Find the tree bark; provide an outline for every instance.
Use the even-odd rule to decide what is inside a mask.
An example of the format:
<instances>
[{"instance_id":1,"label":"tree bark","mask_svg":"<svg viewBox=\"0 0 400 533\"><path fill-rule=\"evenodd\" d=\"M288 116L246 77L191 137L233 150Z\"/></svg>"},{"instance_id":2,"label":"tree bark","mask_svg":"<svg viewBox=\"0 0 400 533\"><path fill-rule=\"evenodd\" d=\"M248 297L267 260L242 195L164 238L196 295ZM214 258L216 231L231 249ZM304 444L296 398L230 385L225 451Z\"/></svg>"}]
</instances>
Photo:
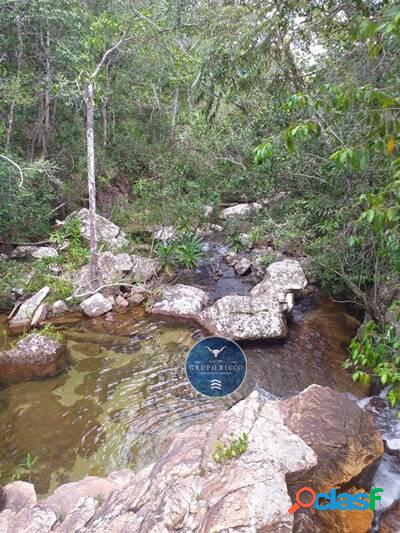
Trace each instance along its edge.
<instances>
[{"instance_id":1,"label":"tree bark","mask_svg":"<svg viewBox=\"0 0 400 533\"><path fill-rule=\"evenodd\" d=\"M89 221L90 243L90 280L92 288L96 289L98 285L98 265L97 242L96 213L96 190L95 167L94 136L94 105L93 82L89 81L86 86L85 95L87 115L86 131L87 137L87 163L88 185L89 207Z\"/></svg>"},{"instance_id":2,"label":"tree bark","mask_svg":"<svg viewBox=\"0 0 400 533\"><path fill-rule=\"evenodd\" d=\"M17 61L17 90L19 93L19 85L21 68L23 52L23 45L22 36L20 15L18 13L16 16L16 25L17 39L18 41L16 57ZM11 140L14 121L14 114L16 102L16 94L14 94L13 98L10 104L6 134L6 139L5 146L7 152L10 146Z\"/></svg>"},{"instance_id":3,"label":"tree bark","mask_svg":"<svg viewBox=\"0 0 400 533\"><path fill-rule=\"evenodd\" d=\"M46 81L46 88L44 96L44 128L42 146L42 158L46 157L47 153L48 141L48 135L50 127L50 96L52 76L51 70L50 57L50 33L47 29L46 35L46 39L44 48L45 52L45 59Z\"/></svg>"},{"instance_id":4,"label":"tree bark","mask_svg":"<svg viewBox=\"0 0 400 533\"><path fill-rule=\"evenodd\" d=\"M179 107L179 88L176 88L174 94L174 99L173 103L172 116L170 134L170 140L171 144L174 140L175 136L176 121Z\"/></svg>"}]
</instances>

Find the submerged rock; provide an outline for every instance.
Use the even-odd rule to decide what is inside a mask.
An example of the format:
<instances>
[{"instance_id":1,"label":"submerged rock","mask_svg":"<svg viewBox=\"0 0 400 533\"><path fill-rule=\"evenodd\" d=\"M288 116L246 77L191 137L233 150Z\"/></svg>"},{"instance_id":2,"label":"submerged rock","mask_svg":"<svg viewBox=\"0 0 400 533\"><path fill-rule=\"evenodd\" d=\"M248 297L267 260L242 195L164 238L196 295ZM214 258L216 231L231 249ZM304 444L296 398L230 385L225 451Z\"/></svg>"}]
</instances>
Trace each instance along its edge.
<instances>
[{"instance_id":1,"label":"submerged rock","mask_svg":"<svg viewBox=\"0 0 400 533\"><path fill-rule=\"evenodd\" d=\"M14 331L20 331L30 326L33 317L36 311L47 296L50 291L50 287L45 286L32 296L24 302L22 304L19 309L17 313L11 320L9 324L10 329Z\"/></svg>"},{"instance_id":2,"label":"submerged rock","mask_svg":"<svg viewBox=\"0 0 400 533\"><path fill-rule=\"evenodd\" d=\"M153 304L151 310L152 314L160 314L186 318L198 318L202 310L208 301L208 297L204 291L198 288L181 284L166 286L161 291L160 299Z\"/></svg>"},{"instance_id":3,"label":"submerged rock","mask_svg":"<svg viewBox=\"0 0 400 533\"><path fill-rule=\"evenodd\" d=\"M105 298L101 293L96 293L91 296L82 302L81 302L80 306L82 310L87 316L91 317L96 317L106 313L112 309L112 304L109 299Z\"/></svg>"},{"instance_id":4,"label":"submerged rock","mask_svg":"<svg viewBox=\"0 0 400 533\"><path fill-rule=\"evenodd\" d=\"M96 214L96 225L97 235L99 242L105 244L113 251L117 251L123 247L128 245L128 240L125 233L115 224L106 218ZM81 235L85 240L89 242L90 238L89 211L86 207L72 213L65 219L67 221L76 218L80 220L80 225Z\"/></svg>"},{"instance_id":5,"label":"submerged rock","mask_svg":"<svg viewBox=\"0 0 400 533\"><path fill-rule=\"evenodd\" d=\"M55 375L63 368L65 361L65 347L63 343L54 340L46 336L38 334L32 334L17 343L15 347L7 351L0 353L0 384L6 385L28 381Z\"/></svg>"}]
</instances>

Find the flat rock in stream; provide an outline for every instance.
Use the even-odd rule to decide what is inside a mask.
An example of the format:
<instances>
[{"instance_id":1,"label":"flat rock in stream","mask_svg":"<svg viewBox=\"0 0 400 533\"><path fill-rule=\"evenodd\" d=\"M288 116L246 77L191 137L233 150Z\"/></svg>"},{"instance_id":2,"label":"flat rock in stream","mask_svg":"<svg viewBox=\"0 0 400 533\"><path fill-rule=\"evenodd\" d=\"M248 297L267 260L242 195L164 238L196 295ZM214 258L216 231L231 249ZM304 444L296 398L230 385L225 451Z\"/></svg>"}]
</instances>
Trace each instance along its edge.
<instances>
[{"instance_id":1,"label":"flat rock in stream","mask_svg":"<svg viewBox=\"0 0 400 533\"><path fill-rule=\"evenodd\" d=\"M38 379L55 375L65 366L65 348L64 344L60 342L39 334L32 334L18 342L14 348L0 353L0 384L7 385Z\"/></svg>"},{"instance_id":2,"label":"flat rock in stream","mask_svg":"<svg viewBox=\"0 0 400 533\"><path fill-rule=\"evenodd\" d=\"M168 316L197 319L199 317L202 310L208 301L207 295L203 290L196 287L180 284L168 286L161 289L161 293L157 301L152 305L151 312L155 314L170 315Z\"/></svg>"},{"instance_id":3,"label":"flat rock in stream","mask_svg":"<svg viewBox=\"0 0 400 533\"><path fill-rule=\"evenodd\" d=\"M199 316L198 320L210 333L236 340L252 340L270 338L277 339L286 337L287 333L287 322L283 311L282 306L278 300L264 298L263 296L259 297L254 297L234 295L230 295L217 300L212 306L204 310Z\"/></svg>"}]
</instances>

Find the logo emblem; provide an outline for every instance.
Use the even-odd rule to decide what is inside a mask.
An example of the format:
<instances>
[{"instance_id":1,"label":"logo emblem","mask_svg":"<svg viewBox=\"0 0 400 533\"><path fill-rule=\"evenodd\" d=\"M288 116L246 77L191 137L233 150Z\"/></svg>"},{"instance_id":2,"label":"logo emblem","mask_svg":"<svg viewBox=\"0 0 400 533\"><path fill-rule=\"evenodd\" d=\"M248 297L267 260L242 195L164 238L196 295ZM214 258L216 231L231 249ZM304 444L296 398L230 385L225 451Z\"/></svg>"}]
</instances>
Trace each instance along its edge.
<instances>
[{"instance_id":1,"label":"logo emblem","mask_svg":"<svg viewBox=\"0 0 400 533\"><path fill-rule=\"evenodd\" d=\"M233 341L219 336L213 336L204 338L191 348L187 356L185 368L188 379L192 386L199 392L204 395L211 397L221 397L229 395L239 388L243 381L246 375L247 365L246 357L240 346Z\"/></svg>"}]
</instances>

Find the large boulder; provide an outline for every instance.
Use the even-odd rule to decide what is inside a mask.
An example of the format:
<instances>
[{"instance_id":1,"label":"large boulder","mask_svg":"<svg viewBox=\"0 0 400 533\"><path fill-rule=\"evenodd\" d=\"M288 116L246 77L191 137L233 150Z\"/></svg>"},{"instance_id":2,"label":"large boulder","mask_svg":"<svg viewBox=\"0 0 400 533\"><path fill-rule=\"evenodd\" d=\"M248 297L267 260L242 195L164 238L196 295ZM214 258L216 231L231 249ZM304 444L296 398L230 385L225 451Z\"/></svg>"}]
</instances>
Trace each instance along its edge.
<instances>
[{"instance_id":1,"label":"large boulder","mask_svg":"<svg viewBox=\"0 0 400 533\"><path fill-rule=\"evenodd\" d=\"M108 246L112 251L116 252L129 243L124 232L115 224L106 218L96 214L96 226L98 241ZM82 208L81 210L71 213L65 220L67 221L73 218L76 218L80 220L80 225L81 235L86 241L90 242L90 235L89 212L88 208Z\"/></svg>"},{"instance_id":2,"label":"large boulder","mask_svg":"<svg viewBox=\"0 0 400 533\"><path fill-rule=\"evenodd\" d=\"M245 219L250 217L256 214L263 206L259 203L256 202L252 203L245 203L237 204L233 206L223 209L220 213L220 218L224 220L231 219Z\"/></svg>"},{"instance_id":3,"label":"large boulder","mask_svg":"<svg viewBox=\"0 0 400 533\"><path fill-rule=\"evenodd\" d=\"M318 492L326 492L333 488L340 490L357 487L369 491L373 477L378 467L384 451L382 440L370 414L364 411L353 401L345 395L326 387L312 385L299 394L279 403L280 412L288 429L297 435L314 450L318 457L318 464L310 471L289 474L287 478L291 488L291 495L295 494L297 490L306 485L311 487ZM323 531L331 531L330 527L336 523L342 524L339 531L366 533L372 522L372 512L347 513L340 511L316 511L315 523L320 523ZM357 521L359 529L353 529ZM361 519L365 525L361 526Z\"/></svg>"},{"instance_id":4,"label":"large boulder","mask_svg":"<svg viewBox=\"0 0 400 533\"><path fill-rule=\"evenodd\" d=\"M156 275L160 265L158 260L150 258L137 255L131 255L132 267L131 271L133 276L134 281L139 282L145 282L147 281Z\"/></svg>"},{"instance_id":5,"label":"large boulder","mask_svg":"<svg viewBox=\"0 0 400 533\"><path fill-rule=\"evenodd\" d=\"M91 318L99 316L106 313L112 309L112 304L109 299L105 298L101 293L96 293L91 296L85 300L81 302L80 306L82 310L87 316Z\"/></svg>"},{"instance_id":6,"label":"large boulder","mask_svg":"<svg viewBox=\"0 0 400 533\"><path fill-rule=\"evenodd\" d=\"M23 302L18 311L16 315L10 320L9 326L12 331L21 331L29 327L36 311L50 292L50 287L45 286L32 296L24 302Z\"/></svg>"},{"instance_id":7,"label":"large boulder","mask_svg":"<svg viewBox=\"0 0 400 533\"><path fill-rule=\"evenodd\" d=\"M220 335L235 340L252 340L270 338L275 339L284 338L287 334L287 322L283 311L282 306L278 300L264 298L263 296L259 297L254 297L234 295L228 295L218 300L210 307L206 309L199 315L198 320L207 330L213 334Z\"/></svg>"},{"instance_id":8,"label":"large boulder","mask_svg":"<svg viewBox=\"0 0 400 533\"><path fill-rule=\"evenodd\" d=\"M4 492L6 497L5 509L10 509L14 511L19 511L25 508L33 505L37 502L37 498L33 483L17 480L7 484L4 488Z\"/></svg>"},{"instance_id":9,"label":"large boulder","mask_svg":"<svg viewBox=\"0 0 400 533\"><path fill-rule=\"evenodd\" d=\"M181 284L166 286L161 291L158 301L154 302L150 311L154 314L168 315L170 316L195 319L198 318L202 310L208 301L208 297L204 291L198 288Z\"/></svg>"},{"instance_id":10,"label":"large boulder","mask_svg":"<svg viewBox=\"0 0 400 533\"><path fill-rule=\"evenodd\" d=\"M276 294L281 293L287 294L288 292L297 293L303 290L307 284L307 279L299 262L292 259L287 259L280 261L276 261L268 266L264 280L253 288L250 295L257 296L267 293L272 293Z\"/></svg>"},{"instance_id":11,"label":"large boulder","mask_svg":"<svg viewBox=\"0 0 400 533\"><path fill-rule=\"evenodd\" d=\"M267 400L257 392L253 392L248 398L222 414L212 423L193 426L174 436L157 463L141 471L127 487L112 494L95 512L92 517L80 531L85 532L111 531L115 532L176 531L198 532L225 531L274 531L278 532L291 531L294 517L287 512L291 504L287 489L285 476L290 472L307 471L316 464L316 455L304 442L285 427L282 418L273 402ZM248 449L234 460L218 463L213 458L217 442L220 438L226 443L244 433L248 434Z\"/></svg>"},{"instance_id":12,"label":"large boulder","mask_svg":"<svg viewBox=\"0 0 400 533\"><path fill-rule=\"evenodd\" d=\"M52 257L57 257L58 253L56 249L52 247L40 247L32 253L32 257L37 258L35 259L40 259Z\"/></svg>"},{"instance_id":13,"label":"large boulder","mask_svg":"<svg viewBox=\"0 0 400 533\"><path fill-rule=\"evenodd\" d=\"M65 366L65 347L63 343L39 334L32 334L17 343L15 347L9 350L0 353L0 384L7 385L52 376L58 373Z\"/></svg>"},{"instance_id":14,"label":"large boulder","mask_svg":"<svg viewBox=\"0 0 400 533\"><path fill-rule=\"evenodd\" d=\"M98 254L98 268L99 276L98 281L100 285L112 284L129 279L129 274L134 265L131 258L127 253L113 254L112 252L108 251ZM79 294L91 289L90 276L90 269L89 265L84 265L71 274L72 278L72 283Z\"/></svg>"}]
</instances>

